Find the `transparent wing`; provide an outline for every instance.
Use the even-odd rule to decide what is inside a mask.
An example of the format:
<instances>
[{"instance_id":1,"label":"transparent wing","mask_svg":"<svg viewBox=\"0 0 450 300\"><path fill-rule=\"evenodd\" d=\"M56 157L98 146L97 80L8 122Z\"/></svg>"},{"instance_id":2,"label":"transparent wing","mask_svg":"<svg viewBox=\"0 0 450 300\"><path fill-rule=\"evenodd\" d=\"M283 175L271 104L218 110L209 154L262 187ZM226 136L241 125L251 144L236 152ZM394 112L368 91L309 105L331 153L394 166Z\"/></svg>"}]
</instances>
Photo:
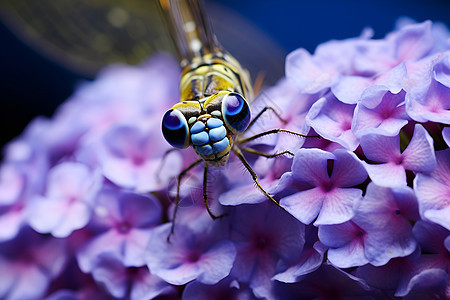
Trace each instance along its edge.
<instances>
[{"instance_id":1,"label":"transparent wing","mask_svg":"<svg viewBox=\"0 0 450 300\"><path fill-rule=\"evenodd\" d=\"M16 33L35 48L70 67L82 73L92 74L104 65L120 61L135 64L155 51L173 51L173 45L168 36L157 1L121 0L112 1L100 0L71 0L2 0L1 11L4 22Z\"/></svg>"},{"instance_id":2,"label":"transparent wing","mask_svg":"<svg viewBox=\"0 0 450 300\"><path fill-rule=\"evenodd\" d=\"M158 0L1 0L0 5L0 16L2 21L20 38L43 55L80 74L91 77L103 66L118 61L135 64L157 51L167 51L175 53L175 48L159 5ZM206 9L212 21L215 33L223 46L248 68L254 78L261 70L266 72L266 82L271 83L282 76L285 52L262 31L226 7L215 2L206 1Z\"/></svg>"}]
</instances>

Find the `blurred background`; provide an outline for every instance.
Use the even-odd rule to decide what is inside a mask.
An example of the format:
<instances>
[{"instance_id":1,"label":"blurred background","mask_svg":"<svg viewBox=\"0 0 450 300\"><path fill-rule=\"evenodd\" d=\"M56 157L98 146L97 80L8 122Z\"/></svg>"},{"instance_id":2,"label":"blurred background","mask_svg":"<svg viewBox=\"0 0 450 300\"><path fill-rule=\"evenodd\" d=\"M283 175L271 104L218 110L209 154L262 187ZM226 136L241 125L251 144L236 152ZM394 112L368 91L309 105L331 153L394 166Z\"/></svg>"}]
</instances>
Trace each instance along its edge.
<instances>
[{"instance_id":1,"label":"blurred background","mask_svg":"<svg viewBox=\"0 0 450 300\"><path fill-rule=\"evenodd\" d=\"M69 97L79 82L93 79L98 71L106 65L119 61L136 64L152 53L160 51L174 51L155 0L0 0L0 147L21 133L28 123L38 115L51 116L57 106ZM250 70L253 78L263 70L266 74L266 84L272 84L283 75L285 54L302 47L313 53L317 45L331 39L343 39L359 35L364 28L371 27L375 33L375 38L380 38L393 29L398 18L406 16L420 22L429 19L450 25L450 0L404 0L350 1L320 0L316 1L260 0L205 0L207 9L220 42Z\"/></svg>"}]
</instances>

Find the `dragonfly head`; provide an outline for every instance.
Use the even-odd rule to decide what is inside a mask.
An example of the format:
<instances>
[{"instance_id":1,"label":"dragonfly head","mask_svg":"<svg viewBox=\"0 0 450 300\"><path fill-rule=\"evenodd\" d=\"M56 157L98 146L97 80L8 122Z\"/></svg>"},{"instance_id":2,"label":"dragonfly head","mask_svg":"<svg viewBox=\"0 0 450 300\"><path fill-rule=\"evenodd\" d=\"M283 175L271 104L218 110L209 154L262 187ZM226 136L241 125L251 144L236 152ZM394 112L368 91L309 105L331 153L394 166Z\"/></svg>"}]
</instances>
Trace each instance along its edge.
<instances>
[{"instance_id":1,"label":"dragonfly head","mask_svg":"<svg viewBox=\"0 0 450 300\"><path fill-rule=\"evenodd\" d=\"M168 111L165 114L162 121L162 130L165 138L173 147L180 148L186 148L192 145L197 154L208 163L215 166L221 166L227 163L230 151L233 144L233 136L243 132L247 127L251 118L250 109L247 101L240 94L224 91L199 100L181 102L175 105Z\"/></svg>"}]
</instances>

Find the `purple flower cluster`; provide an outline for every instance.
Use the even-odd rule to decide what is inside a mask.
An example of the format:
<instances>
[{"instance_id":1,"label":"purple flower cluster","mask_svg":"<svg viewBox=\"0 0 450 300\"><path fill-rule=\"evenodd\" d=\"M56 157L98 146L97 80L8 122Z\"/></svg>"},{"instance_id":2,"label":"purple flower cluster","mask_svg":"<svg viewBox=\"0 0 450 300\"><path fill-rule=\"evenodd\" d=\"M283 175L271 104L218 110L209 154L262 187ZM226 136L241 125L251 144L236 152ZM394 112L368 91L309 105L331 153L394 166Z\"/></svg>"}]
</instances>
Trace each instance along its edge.
<instances>
[{"instance_id":1,"label":"purple flower cluster","mask_svg":"<svg viewBox=\"0 0 450 300\"><path fill-rule=\"evenodd\" d=\"M403 297L410 299L444 299L450 297L450 101L450 31L428 21L420 24L404 21L397 30L378 40L371 39L371 31L364 31L360 37L321 44L312 55L302 48L289 54L286 63L286 77L275 86L263 91L251 105L255 114L266 106L272 106L284 119L279 119L269 112L264 114L246 135L274 128L282 128L323 138L302 139L284 134L268 135L252 142L251 148L270 153L291 149L295 157L282 156L272 159L249 154L248 159L261 184L285 209L280 209L259 191L238 159L232 156L225 167L210 169L207 184L211 210L217 215L224 213L225 217L213 221L205 209L202 196L203 174L201 168L192 169L182 181L175 231L168 243L171 228L177 175L197 158L192 149L172 152L159 131L163 112L179 100L179 66L172 58L155 56L139 67L113 66L103 71L94 82L85 84L59 109L51 120L40 118L32 122L23 134L6 147L0 170L0 298L9 300L34 299L60 300L65 299L337 299L344 298L381 299Z\"/></svg>"}]
</instances>

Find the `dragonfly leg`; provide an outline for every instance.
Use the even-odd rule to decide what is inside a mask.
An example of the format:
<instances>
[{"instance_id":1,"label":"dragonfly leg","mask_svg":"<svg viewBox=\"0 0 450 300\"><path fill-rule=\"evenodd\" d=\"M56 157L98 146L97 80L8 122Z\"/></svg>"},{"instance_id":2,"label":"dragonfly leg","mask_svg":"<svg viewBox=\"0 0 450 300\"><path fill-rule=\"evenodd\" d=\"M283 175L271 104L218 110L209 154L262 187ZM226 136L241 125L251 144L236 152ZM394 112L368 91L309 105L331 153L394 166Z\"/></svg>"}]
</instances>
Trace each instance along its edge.
<instances>
[{"instance_id":1,"label":"dragonfly leg","mask_svg":"<svg viewBox=\"0 0 450 300\"><path fill-rule=\"evenodd\" d=\"M247 132L248 130L252 128L252 127L261 116L267 111L272 111L279 120L284 124L285 124L288 122L282 118L274 108L270 106L266 106L254 117L246 129L243 133Z\"/></svg>"},{"instance_id":2,"label":"dragonfly leg","mask_svg":"<svg viewBox=\"0 0 450 300\"><path fill-rule=\"evenodd\" d=\"M175 207L173 213L171 230L169 235L167 238L168 242L170 242L170 238L174 232L176 214L178 209L179 203L179 196L181 181L182 179L187 173L189 171L203 161L202 159L198 159L181 172L178 176L177 180L177 184L175 200Z\"/></svg>"},{"instance_id":3,"label":"dragonfly leg","mask_svg":"<svg viewBox=\"0 0 450 300\"><path fill-rule=\"evenodd\" d=\"M275 129L274 129L257 134L250 137L239 139L235 142L239 144L244 144L251 141L266 135L278 133L285 133L290 134L301 137L316 137L320 138L320 136L310 136L302 134L289 130L279 128Z\"/></svg>"},{"instance_id":4,"label":"dragonfly leg","mask_svg":"<svg viewBox=\"0 0 450 300\"><path fill-rule=\"evenodd\" d=\"M278 153L270 154L256 150L252 148L244 147L241 148L241 150L246 152L249 153L261 156L268 158L274 158L283 155L287 154L293 156L295 154L288 150L283 151Z\"/></svg>"},{"instance_id":5,"label":"dragonfly leg","mask_svg":"<svg viewBox=\"0 0 450 300\"><path fill-rule=\"evenodd\" d=\"M207 177L209 165L206 162L204 168L203 187L203 197L206 208L208 213L211 217L214 221L215 220L224 216L226 215L224 214L217 216L212 213L208 204L207 195Z\"/></svg>"},{"instance_id":6,"label":"dragonfly leg","mask_svg":"<svg viewBox=\"0 0 450 300\"><path fill-rule=\"evenodd\" d=\"M155 176L156 176L156 178L159 183L161 182L161 177L160 175L166 161L167 157L170 153L175 151L179 151L181 149L174 148L170 148L172 149L167 150L164 154L162 158Z\"/></svg>"},{"instance_id":7,"label":"dragonfly leg","mask_svg":"<svg viewBox=\"0 0 450 300\"><path fill-rule=\"evenodd\" d=\"M274 198L267 193L259 183L258 180L256 173L253 170L245 158L239 147L234 146L233 145L232 150L240 160L246 169L248 170L252 177L258 189L269 199L282 209L285 210Z\"/></svg>"}]
</instances>

